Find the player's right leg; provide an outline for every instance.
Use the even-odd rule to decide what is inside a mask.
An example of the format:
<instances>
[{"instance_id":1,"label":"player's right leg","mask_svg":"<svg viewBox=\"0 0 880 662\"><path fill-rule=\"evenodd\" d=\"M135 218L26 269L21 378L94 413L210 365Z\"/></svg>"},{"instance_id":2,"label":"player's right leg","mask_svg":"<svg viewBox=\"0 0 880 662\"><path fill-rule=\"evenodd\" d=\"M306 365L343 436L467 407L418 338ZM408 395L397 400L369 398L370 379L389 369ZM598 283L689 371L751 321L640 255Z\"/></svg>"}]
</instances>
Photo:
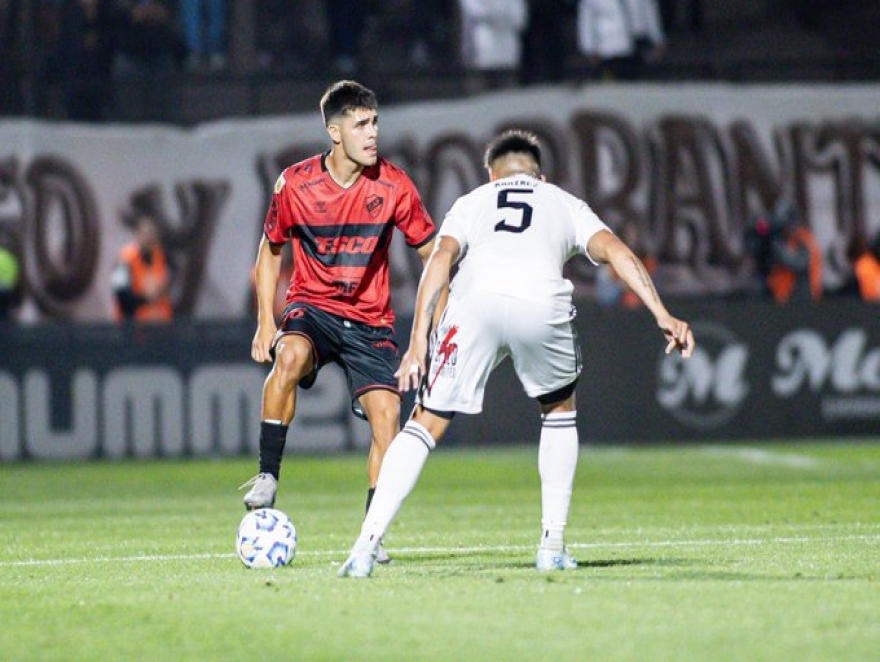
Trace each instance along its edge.
<instances>
[{"instance_id":1,"label":"player's right leg","mask_svg":"<svg viewBox=\"0 0 880 662\"><path fill-rule=\"evenodd\" d=\"M391 443L383 459L375 492L360 533L347 559L339 570L338 577L366 578L371 575L381 542L385 532L406 498L413 490L429 455L445 432L451 420L451 416L440 415L417 406L412 418L407 422Z\"/></svg>"},{"instance_id":2,"label":"player's right leg","mask_svg":"<svg viewBox=\"0 0 880 662\"><path fill-rule=\"evenodd\" d=\"M264 382L259 443L259 473L241 487L250 487L243 500L247 510L274 506L282 459L289 425L295 413L297 386L303 378L312 375L315 369L314 350L311 340L307 336L297 333L280 334L274 346L275 361L272 369Z\"/></svg>"},{"instance_id":3,"label":"player's right leg","mask_svg":"<svg viewBox=\"0 0 880 662\"><path fill-rule=\"evenodd\" d=\"M428 372L423 378L432 387L420 390L412 417L390 443L382 461L375 493L358 537L348 558L338 573L340 577L368 577L372 572L379 546L387 528L414 487L431 451L447 429L455 411L474 413L481 411L485 383L496 361L498 345L496 330L484 328L483 323L498 318L490 312L485 317L476 313L486 313L488 301L481 300L475 307L468 302L451 301L437 330ZM457 319L466 320L467 324L458 324Z\"/></svg>"}]
</instances>

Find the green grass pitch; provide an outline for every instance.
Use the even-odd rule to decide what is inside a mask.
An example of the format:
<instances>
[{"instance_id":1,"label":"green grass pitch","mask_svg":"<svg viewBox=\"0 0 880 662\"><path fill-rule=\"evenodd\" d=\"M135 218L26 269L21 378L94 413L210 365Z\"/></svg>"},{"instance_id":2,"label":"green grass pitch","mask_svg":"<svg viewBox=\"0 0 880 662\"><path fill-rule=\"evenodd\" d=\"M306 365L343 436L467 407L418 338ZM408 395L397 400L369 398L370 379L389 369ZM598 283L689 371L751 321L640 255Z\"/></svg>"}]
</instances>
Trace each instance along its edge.
<instances>
[{"instance_id":1,"label":"green grass pitch","mask_svg":"<svg viewBox=\"0 0 880 662\"><path fill-rule=\"evenodd\" d=\"M244 512L237 487L254 473L255 459L227 461L163 461L3 465L0 475L0 660L21 660L678 660L880 660L880 440L634 448L583 446L566 540L582 565L574 572L538 573L532 566L541 523L536 447L437 450L385 539L394 564L378 567L370 580L337 580L336 571L357 534L365 499L365 455L286 457L277 507L290 514L298 529L299 548L292 566L269 571L247 570L234 555L234 533Z\"/></svg>"}]
</instances>

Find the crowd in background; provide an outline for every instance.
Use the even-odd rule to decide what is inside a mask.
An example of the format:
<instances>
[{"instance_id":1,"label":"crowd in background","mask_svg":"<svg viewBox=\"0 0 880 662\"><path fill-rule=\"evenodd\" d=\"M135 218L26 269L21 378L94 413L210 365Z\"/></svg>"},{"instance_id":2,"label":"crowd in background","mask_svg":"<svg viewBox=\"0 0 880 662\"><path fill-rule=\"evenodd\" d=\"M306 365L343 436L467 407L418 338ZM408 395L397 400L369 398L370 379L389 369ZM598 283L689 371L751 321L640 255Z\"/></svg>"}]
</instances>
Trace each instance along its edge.
<instances>
[{"instance_id":1,"label":"crowd in background","mask_svg":"<svg viewBox=\"0 0 880 662\"><path fill-rule=\"evenodd\" d=\"M330 78L361 73L364 62L382 59L391 66L419 71L453 66L470 75L471 89L561 81L574 73L578 78L627 79L647 77L666 52L669 31L700 33L704 26L703 0L263 0L239 3L213 0L0 0L0 114L42 114L48 86L61 87L63 98L59 108L46 111L72 119L98 121L107 117L117 82L134 77L149 77L160 87L165 75L231 75L290 72L296 75ZM250 38L252 48L237 47Z\"/></svg>"},{"instance_id":2,"label":"crowd in background","mask_svg":"<svg viewBox=\"0 0 880 662\"><path fill-rule=\"evenodd\" d=\"M383 66L415 72L455 68L467 76L466 93L496 87L558 82L567 79L638 79L662 76L662 64L671 47L670 34L705 34L708 0L250 0L236 3L215 0L0 0L0 115L28 114L92 121L115 119L112 106L120 81L146 77L152 87L167 87L164 76L280 75L328 79L362 74L365 66L381 61ZM766 4L762 14L779 15L809 31L825 24L828 11L843 11L871 4L865 0L842 0L831 9L826 3L789 1ZM58 89L62 98L54 106L46 97ZM761 0L741 0L742 6L761 6ZM167 119L156 114L148 119Z\"/></svg>"},{"instance_id":3,"label":"crowd in background","mask_svg":"<svg viewBox=\"0 0 880 662\"><path fill-rule=\"evenodd\" d=\"M101 122L109 117L118 83L130 79L152 79L161 93L165 76L223 77L249 73L312 75L327 79L362 75L365 61L379 51L388 59L414 72L454 66L467 75L471 91L565 81L578 61L577 75L603 81L650 79L669 52L670 31L700 33L706 27L702 0L265 0L253 1L245 17L252 32L252 59L236 68L234 43L243 18L227 0L0 0L0 114L21 114L27 75L36 87L29 94L40 96L40 82L55 83L62 97L59 118ZM813 237L790 202L782 200L749 226L746 242L756 291L779 302L816 300L829 295L849 295L880 302L880 237L854 236L843 256L851 276L838 291L822 292L822 260ZM5 253L0 256L0 319L20 300L20 270ZM639 305L607 267L598 274L596 295L600 303L630 307ZM827 6L814 2L784 3L803 27L814 27ZM635 227L619 228L649 268L657 262ZM148 101L161 114L161 101Z\"/></svg>"}]
</instances>

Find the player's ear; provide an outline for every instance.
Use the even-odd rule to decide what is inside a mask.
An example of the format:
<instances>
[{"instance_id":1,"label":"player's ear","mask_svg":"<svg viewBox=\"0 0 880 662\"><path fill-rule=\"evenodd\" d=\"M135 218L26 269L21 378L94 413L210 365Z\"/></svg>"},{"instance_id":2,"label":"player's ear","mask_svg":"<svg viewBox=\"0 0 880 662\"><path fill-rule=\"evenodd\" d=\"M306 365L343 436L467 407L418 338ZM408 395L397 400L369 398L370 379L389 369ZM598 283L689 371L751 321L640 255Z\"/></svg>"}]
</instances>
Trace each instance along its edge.
<instances>
[{"instance_id":1,"label":"player's ear","mask_svg":"<svg viewBox=\"0 0 880 662\"><path fill-rule=\"evenodd\" d=\"M545 175L544 174L540 174L538 178L539 178L540 181L542 181L546 182L547 180Z\"/></svg>"},{"instance_id":2,"label":"player's ear","mask_svg":"<svg viewBox=\"0 0 880 662\"><path fill-rule=\"evenodd\" d=\"M341 133L337 124L329 124L327 127L327 131L333 143L337 144L341 143Z\"/></svg>"},{"instance_id":3,"label":"player's ear","mask_svg":"<svg viewBox=\"0 0 880 662\"><path fill-rule=\"evenodd\" d=\"M489 176L489 181L494 181L498 179L497 175L490 166L486 168Z\"/></svg>"}]
</instances>

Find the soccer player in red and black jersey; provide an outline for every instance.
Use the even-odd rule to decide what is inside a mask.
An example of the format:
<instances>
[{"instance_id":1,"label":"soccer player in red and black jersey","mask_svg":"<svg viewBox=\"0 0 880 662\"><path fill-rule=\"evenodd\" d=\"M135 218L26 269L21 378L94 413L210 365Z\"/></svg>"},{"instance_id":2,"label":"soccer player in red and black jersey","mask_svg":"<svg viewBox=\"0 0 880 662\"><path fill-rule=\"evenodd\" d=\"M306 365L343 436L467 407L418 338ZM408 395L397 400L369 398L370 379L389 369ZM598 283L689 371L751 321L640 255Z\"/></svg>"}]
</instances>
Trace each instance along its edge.
<instances>
[{"instance_id":1,"label":"soccer player in red and black jersey","mask_svg":"<svg viewBox=\"0 0 880 662\"><path fill-rule=\"evenodd\" d=\"M372 440L368 463L368 506L386 448L400 427L400 395L395 375L400 355L393 333L394 314L390 300L389 248L395 226L425 262L433 249L435 226L408 174L378 154L378 103L374 93L357 82L342 80L328 87L319 104L332 145L330 150L286 168L276 182L255 266L258 323L250 354L256 362L275 362L263 389L259 471L243 501L248 509L273 506L288 427L295 414L297 387L310 388L322 366L332 362L341 366L346 375L355 414L370 422ZM273 309L284 244L291 242L293 270L279 327Z\"/></svg>"}]
</instances>

